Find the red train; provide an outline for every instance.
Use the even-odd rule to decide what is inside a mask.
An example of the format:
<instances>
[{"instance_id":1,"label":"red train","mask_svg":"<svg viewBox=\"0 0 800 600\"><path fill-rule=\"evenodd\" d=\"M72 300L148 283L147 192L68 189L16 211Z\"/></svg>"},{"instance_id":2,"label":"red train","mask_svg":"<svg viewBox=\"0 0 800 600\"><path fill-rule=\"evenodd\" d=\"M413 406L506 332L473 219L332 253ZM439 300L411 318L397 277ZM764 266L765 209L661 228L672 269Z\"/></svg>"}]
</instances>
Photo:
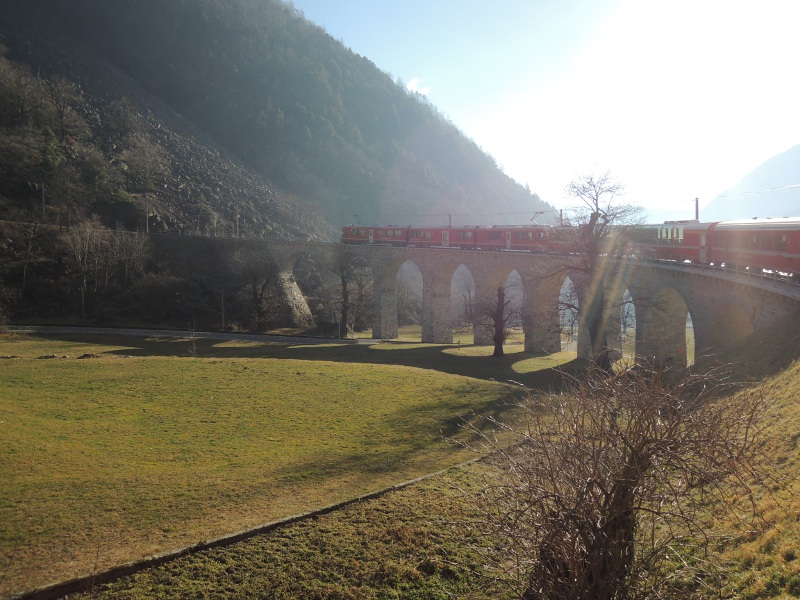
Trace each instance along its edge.
<instances>
[{"instance_id":1,"label":"red train","mask_svg":"<svg viewBox=\"0 0 800 600\"><path fill-rule=\"evenodd\" d=\"M657 260L721 266L759 273L763 271L788 274L796 277L800 272L800 217L775 218L738 220L704 223L694 221L680 222L666 222L660 225L649 225L641 227L635 235L642 256Z\"/></svg>"},{"instance_id":2,"label":"red train","mask_svg":"<svg viewBox=\"0 0 800 600\"><path fill-rule=\"evenodd\" d=\"M641 226L631 231L637 255L647 259L684 263L713 265L759 272L763 271L786 274L797 279L800 272L800 217L786 217L714 222L680 221ZM574 252L576 248L570 237L572 231L565 228L539 225L523 226L451 227L375 227L351 225L344 227L341 242L351 244L360 244L537 252L559 254Z\"/></svg>"},{"instance_id":3,"label":"red train","mask_svg":"<svg viewBox=\"0 0 800 600\"><path fill-rule=\"evenodd\" d=\"M341 241L350 244L366 244L400 246L452 248L486 250L507 250L545 252L550 250L551 227L535 225L531 226L446 227L387 227L345 226Z\"/></svg>"}]
</instances>

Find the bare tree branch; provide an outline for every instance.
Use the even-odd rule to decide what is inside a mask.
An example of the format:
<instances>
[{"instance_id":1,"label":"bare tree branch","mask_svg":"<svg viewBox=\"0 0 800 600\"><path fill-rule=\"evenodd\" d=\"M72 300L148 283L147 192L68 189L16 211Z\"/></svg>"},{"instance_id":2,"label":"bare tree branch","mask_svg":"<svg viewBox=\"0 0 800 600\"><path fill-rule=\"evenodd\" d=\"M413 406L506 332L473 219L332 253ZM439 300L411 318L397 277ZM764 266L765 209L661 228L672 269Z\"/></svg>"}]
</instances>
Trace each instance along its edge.
<instances>
[{"instance_id":1,"label":"bare tree branch","mask_svg":"<svg viewBox=\"0 0 800 600\"><path fill-rule=\"evenodd\" d=\"M581 203L568 215L566 229L560 233L574 249L578 257L578 265L571 264L571 269L584 273L585 279L578 291L581 322L589 334L592 355L595 365L601 372L611 373L610 349L605 328L606 294L603 269L608 257L630 255L630 242L625 234L626 228L641 221L642 207L622 202L621 197L625 189L607 171L600 175L581 175L567 186L566 192Z\"/></svg>"},{"instance_id":2,"label":"bare tree branch","mask_svg":"<svg viewBox=\"0 0 800 600\"><path fill-rule=\"evenodd\" d=\"M473 428L482 441L480 451L491 450L490 467L479 492L472 497L484 517L473 525L485 535L487 558L498 578L507 582L519 597L531 599L582 599L603 600L666 597L669 582L680 569L683 576L696 576L690 563L681 568L674 559L690 546L705 546L720 534L716 524L757 520L756 502L749 502L749 513L736 498L753 498L754 483L768 477L767 434L768 417L766 400L757 388L730 395L720 383L719 373L696 374L680 379L669 379L664 372L638 368L613 377L570 380L568 393L531 396L519 406L520 418L511 423L492 420L495 428L519 440L510 448L497 443L497 435L485 435ZM709 556L702 556L704 569L714 562ZM714 525L707 519L710 505L714 511Z\"/></svg>"}]
</instances>

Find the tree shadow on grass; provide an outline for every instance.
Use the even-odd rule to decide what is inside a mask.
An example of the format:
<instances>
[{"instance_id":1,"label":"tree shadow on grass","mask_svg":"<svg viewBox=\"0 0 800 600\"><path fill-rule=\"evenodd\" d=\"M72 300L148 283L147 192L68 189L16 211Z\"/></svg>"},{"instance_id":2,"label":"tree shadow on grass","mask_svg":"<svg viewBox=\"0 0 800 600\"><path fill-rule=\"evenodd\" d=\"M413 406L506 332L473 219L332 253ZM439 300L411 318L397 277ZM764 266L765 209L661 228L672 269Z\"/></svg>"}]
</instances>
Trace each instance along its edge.
<instances>
[{"instance_id":1,"label":"tree shadow on grass","mask_svg":"<svg viewBox=\"0 0 800 600\"><path fill-rule=\"evenodd\" d=\"M389 365L395 365L435 370L441 372L487 380L512 381L536 389L558 389L565 373L574 375L586 367L583 361L573 360L556 368L546 368L526 373L514 371L514 365L533 357L547 355L524 352L510 353L503 357L457 355L448 351L453 345L413 344L343 344L333 340L329 343L305 343L300 339L295 343L232 340L228 341L205 338L141 337L107 334L39 334L41 338L111 348L100 355L141 357L164 356L195 358L241 359L284 359Z\"/></svg>"}]
</instances>

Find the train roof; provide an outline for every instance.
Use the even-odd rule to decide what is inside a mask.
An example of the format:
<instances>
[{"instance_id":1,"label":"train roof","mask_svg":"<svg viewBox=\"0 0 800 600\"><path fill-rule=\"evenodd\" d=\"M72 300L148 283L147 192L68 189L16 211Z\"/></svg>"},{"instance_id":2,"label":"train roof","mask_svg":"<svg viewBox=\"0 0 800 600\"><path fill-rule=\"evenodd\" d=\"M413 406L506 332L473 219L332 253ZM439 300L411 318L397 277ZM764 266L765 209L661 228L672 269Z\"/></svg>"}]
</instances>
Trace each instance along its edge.
<instances>
[{"instance_id":1,"label":"train roof","mask_svg":"<svg viewBox=\"0 0 800 600\"><path fill-rule=\"evenodd\" d=\"M688 220L684 221L666 221L662 223L654 224L647 224L642 227L650 229L661 229L666 227L671 229L675 227L679 227L686 231L706 231L714 224L710 222L699 222L695 220Z\"/></svg>"},{"instance_id":2,"label":"train roof","mask_svg":"<svg viewBox=\"0 0 800 600\"><path fill-rule=\"evenodd\" d=\"M747 219L724 221L717 223L714 228L716 230L740 229L751 230L761 230L765 229L776 230L789 230L800 229L800 217L793 217L759 218L755 217L751 219Z\"/></svg>"}]
</instances>

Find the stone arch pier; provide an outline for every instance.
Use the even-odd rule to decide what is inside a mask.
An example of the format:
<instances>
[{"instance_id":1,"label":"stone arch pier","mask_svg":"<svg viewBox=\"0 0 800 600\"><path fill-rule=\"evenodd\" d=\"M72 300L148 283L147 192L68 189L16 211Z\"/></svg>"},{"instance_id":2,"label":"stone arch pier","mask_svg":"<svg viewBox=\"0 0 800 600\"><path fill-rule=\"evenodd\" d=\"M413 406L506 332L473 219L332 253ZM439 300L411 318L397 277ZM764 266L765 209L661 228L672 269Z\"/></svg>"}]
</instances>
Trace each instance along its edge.
<instances>
[{"instance_id":1,"label":"stone arch pier","mask_svg":"<svg viewBox=\"0 0 800 600\"><path fill-rule=\"evenodd\" d=\"M631 314L635 314L636 355L662 365L686 366L686 325L688 316L694 328L696 354L711 353L780 318L800 310L800 291L797 286L779 286L775 283L697 267L628 260L608 260L602 275L605 302L604 317L610 338L618 338L621 326L620 306L630 305ZM418 248L379 246L348 247L348 252L357 252L370 268L373 276L374 302L373 338L388 339L397 337L397 272L409 260L420 270L423 282L422 313L422 342L449 343L453 342L451 284L454 273L462 266L473 276L475 300L491 300L512 272L516 271L522 283L522 318L526 351L551 353L561 350L560 293L568 276L575 284L579 303L590 302L595 283L588 281L578 268L577 258L518 252L473 251L448 248ZM269 242L270 251L280 267L287 288L294 286L292 271L295 261L304 254L318 258L341 251L343 245L295 242ZM590 352L586 336L579 333L579 354L585 356ZM475 330L475 340L477 344L491 343L488 332Z\"/></svg>"}]
</instances>

